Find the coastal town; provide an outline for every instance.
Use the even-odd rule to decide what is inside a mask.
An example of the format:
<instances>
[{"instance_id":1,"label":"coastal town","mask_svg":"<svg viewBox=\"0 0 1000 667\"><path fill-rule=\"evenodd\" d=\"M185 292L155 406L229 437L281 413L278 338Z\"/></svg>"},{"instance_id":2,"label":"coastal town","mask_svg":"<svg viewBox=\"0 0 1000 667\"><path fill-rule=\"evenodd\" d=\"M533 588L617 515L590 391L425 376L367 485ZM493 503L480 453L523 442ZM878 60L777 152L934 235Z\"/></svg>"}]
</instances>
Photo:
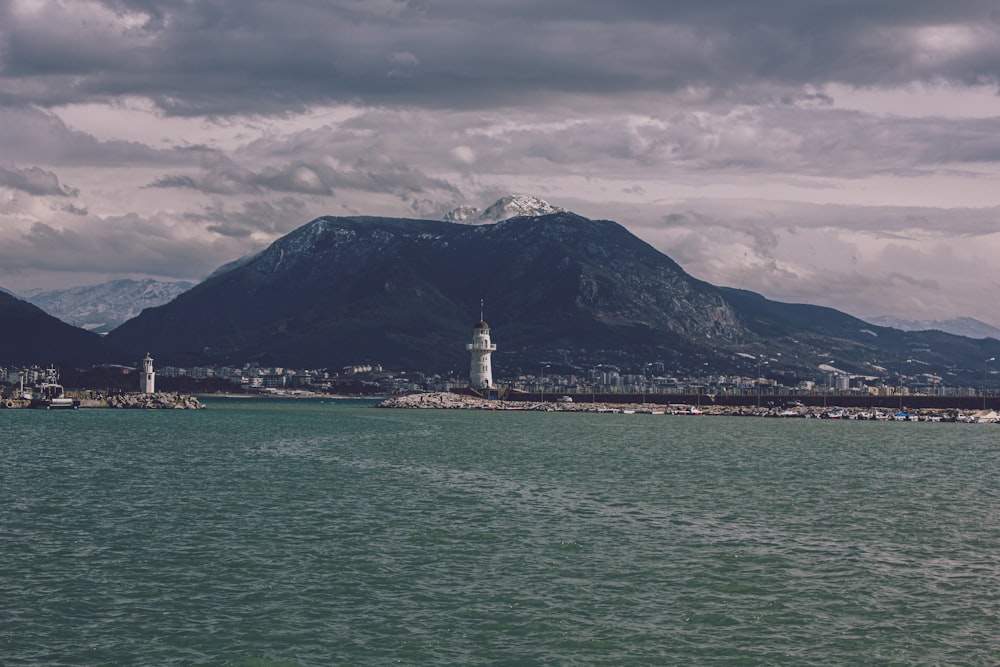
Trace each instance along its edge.
<instances>
[{"instance_id":1,"label":"coastal town","mask_svg":"<svg viewBox=\"0 0 1000 667\"><path fill-rule=\"evenodd\" d=\"M662 362L650 362L634 369L602 364L584 370L553 362L539 362L538 369L493 379L492 356L498 346L491 340L489 324L481 320L473 326L472 341L464 346L470 357L468 376L453 372L445 375L389 370L377 364L360 364L336 369L298 369L257 365L180 367L167 365L155 368L149 353L134 366L101 367L107 387L94 383L62 387L57 369L52 366L0 368L0 407L81 407L203 409L195 394L233 394L284 397L367 397L384 399L378 407L550 411L655 414L753 416L796 418L998 422L1000 401L995 385L989 385L989 360L984 364L983 383L980 387L947 385L940 376L924 372L887 371L884 375L852 376L831 367L819 368L815 378L786 384L783 375L758 360L756 376L708 374L698 377L675 377Z\"/></svg>"},{"instance_id":2,"label":"coastal town","mask_svg":"<svg viewBox=\"0 0 1000 667\"><path fill-rule=\"evenodd\" d=\"M533 371L496 379L495 386L508 391L537 395L540 402L551 402L562 396L647 396L760 397L765 405L778 397L837 397L905 399L930 396L961 399L996 399L995 385L973 386L951 386L920 375L898 375L891 373L883 377L856 377L830 372L819 372L815 380L785 384L780 377L714 374L695 377L675 377L665 372L662 363L654 362L638 369L626 369L611 365L601 365L585 371L563 373L547 362ZM425 392L450 392L468 387L470 381L457 373L446 375L390 370L377 365L357 365L336 370L271 367L248 364L241 367L198 366L185 368L172 366L157 367L156 374L160 386L173 388L179 383L194 393L222 392L275 395L311 395L391 396ZM53 372L50 366L34 366L0 368L0 393L10 398L21 388L32 388ZM124 384L138 386L139 367L116 366L110 369Z\"/></svg>"}]
</instances>

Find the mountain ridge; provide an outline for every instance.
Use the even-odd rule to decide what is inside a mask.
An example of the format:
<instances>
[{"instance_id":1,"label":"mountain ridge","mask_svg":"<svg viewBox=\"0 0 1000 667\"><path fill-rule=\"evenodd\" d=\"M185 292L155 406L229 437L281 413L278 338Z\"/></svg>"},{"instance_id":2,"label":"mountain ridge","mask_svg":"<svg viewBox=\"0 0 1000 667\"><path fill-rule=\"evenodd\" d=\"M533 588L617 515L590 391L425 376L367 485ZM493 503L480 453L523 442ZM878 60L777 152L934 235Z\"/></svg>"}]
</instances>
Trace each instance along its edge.
<instances>
[{"instance_id":1,"label":"mountain ridge","mask_svg":"<svg viewBox=\"0 0 1000 667\"><path fill-rule=\"evenodd\" d=\"M986 338L1000 339L1000 329L972 317L960 317L941 320L918 320L906 319L889 316L864 317L863 320L876 325L895 328L904 331L926 331L935 330L966 337L979 339Z\"/></svg>"},{"instance_id":2,"label":"mountain ridge","mask_svg":"<svg viewBox=\"0 0 1000 667\"><path fill-rule=\"evenodd\" d=\"M771 301L756 293L715 286L691 277L675 262L613 221L588 219L566 211L474 225L438 221L364 216L318 218L286 235L250 259L212 277L166 305L151 309L108 334L112 341L135 353L156 348L160 357L193 363L251 361L331 367L372 362L391 367L458 373L467 362L464 351L476 307L483 298L498 341L497 367L513 372L533 367L542 359L563 359L568 366L582 368L602 363L632 365L659 359L676 373L717 371L749 373L757 360L792 376L813 377L820 367L836 367L853 374L876 375L906 358L974 377L982 359L1000 353L999 345L933 332L908 333L871 324L831 308Z\"/></svg>"}]
</instances>

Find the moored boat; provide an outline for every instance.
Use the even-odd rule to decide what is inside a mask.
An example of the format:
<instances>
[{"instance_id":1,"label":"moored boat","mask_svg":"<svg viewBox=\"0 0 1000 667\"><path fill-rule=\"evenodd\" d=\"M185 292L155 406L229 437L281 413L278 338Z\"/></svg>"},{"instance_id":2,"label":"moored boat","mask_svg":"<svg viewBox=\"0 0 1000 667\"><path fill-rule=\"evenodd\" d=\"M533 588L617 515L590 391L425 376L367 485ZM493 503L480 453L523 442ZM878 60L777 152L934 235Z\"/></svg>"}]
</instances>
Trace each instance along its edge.
<instances>
[{"instance_id":1,"label":"moored boat","mask_svg":"<svg viewBox=\"0 0 1000 667\"><path fill-rule=\"evenodd\" d=\"M51 382L44 382L35 387L32 392L30 401L28 407L36 409L75 409L79 407L79 402L66 396L62 385Z\"/></svg>"}]
</instances>

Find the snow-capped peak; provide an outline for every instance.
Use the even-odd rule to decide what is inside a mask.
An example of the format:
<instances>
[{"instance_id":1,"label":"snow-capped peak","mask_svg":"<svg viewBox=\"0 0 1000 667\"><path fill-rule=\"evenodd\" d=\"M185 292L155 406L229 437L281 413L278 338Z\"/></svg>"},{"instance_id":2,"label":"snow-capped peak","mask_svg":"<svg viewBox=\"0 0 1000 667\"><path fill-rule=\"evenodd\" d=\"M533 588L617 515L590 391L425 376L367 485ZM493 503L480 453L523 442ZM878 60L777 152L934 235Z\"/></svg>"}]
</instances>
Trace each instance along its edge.
<instances>
[{"instance_id":1,"label":"snow-capped peak","mask_svg":"<svg viewBox=\"0 0 1000 667\"><path fill-rule=\"evenodd\" d=\"M525 216L537 216L566 211L565 209L554 206L534 196L518 194L505 196L484 210L476 207L464 206L455 209L444 216L443 221L476 225L491 224L514 217Z\"/></svg>"}]
</instances>

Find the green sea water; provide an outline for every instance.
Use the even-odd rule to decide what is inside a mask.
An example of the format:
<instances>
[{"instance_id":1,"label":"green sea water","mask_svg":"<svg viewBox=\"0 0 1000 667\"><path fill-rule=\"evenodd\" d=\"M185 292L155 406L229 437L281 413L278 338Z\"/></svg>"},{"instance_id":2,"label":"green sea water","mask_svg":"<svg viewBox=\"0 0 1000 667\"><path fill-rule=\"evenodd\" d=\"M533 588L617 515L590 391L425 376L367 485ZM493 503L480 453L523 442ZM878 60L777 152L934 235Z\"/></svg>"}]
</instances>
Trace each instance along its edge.
<instances>
[{"instance_id":1,"label":"green sea water","mask_svg":"<svg viewBox=\"0 0 1000 667\"><path fill-rule=\"evenodd\" d=\"M1000 432L997 426L563 413L381 410L369 402L207 399L205 411L0 410L0 665L994 665L1000 663Z\"/></svg>"}]
</instances>

